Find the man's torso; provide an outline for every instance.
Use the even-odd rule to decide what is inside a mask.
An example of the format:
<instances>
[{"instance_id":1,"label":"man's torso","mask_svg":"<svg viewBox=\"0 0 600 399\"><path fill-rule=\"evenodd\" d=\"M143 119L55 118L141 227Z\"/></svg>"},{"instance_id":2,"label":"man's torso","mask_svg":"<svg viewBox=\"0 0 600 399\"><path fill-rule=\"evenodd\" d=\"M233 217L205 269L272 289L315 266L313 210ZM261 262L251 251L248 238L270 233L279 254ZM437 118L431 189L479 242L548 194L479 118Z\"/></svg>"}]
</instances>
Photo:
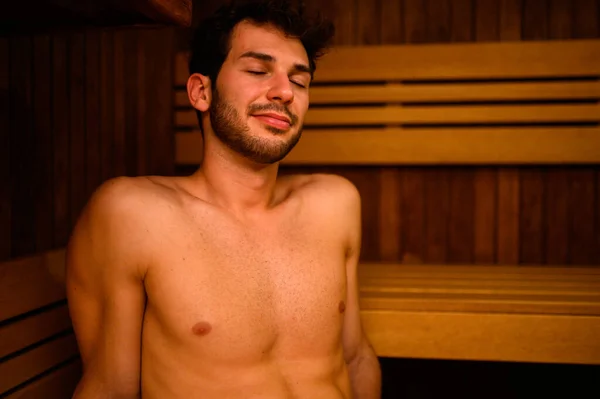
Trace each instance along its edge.
<instances>
[{"instance_id":1,"label":"man's torso","mask_svg":"<svg viewBox=\"0 0 600 399\"><path fill-rule=\"evenodd\" d=\"M166 397L239 398L337 398L350 397L350 388L341 342L346 293L346 272L343 228L336 220L331 203L304 178L307 184L292 184L289 196L264 217L250 223L237 220L221 208L184 194L167 180L160 182L168 194L162 196L151 226L154 248L144 281L147 298L142 341L142 395L145 399Z\"/></svg>"}]
</instances>

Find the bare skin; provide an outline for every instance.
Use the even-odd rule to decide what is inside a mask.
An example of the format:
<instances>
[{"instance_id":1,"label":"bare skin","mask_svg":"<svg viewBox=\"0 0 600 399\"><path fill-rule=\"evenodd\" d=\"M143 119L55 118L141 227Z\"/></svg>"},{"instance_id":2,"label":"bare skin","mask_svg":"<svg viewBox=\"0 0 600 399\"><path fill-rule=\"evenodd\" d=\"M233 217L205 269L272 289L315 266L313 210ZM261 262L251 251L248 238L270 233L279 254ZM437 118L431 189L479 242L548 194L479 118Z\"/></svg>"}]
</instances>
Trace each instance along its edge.
<instances>
[{"instance_id":1,"label":"bare skin","mask_svg":"<svg viewBox=\"0 0 600 399\"><path fill-rule=\"evenodd\" d=\"M360 240L360 198L354 186L342 177L327 175L277 177L277 163L267 165L254 163L224 145L212 132L208 113L204 114L205 149L203 165L193 176L120 178L105 183L92 197L75 228L67 252L67 287L71 314L84 366L84 374L75 394L75 398L353 398L378 398L379 373L375 356L360 325L356 277ZM253 135L264 138L267 146L291 139L299 127L290 127L276 136L263 125L282 126L264 116L242 115L249 102L282 102L301 120L308 106L308 92L291 81L307 77L295 71L294 66L307 60L297 43L270 30L244 25L237 30L231 53L223 67L218 82L237 82L235 86L223 84L218 89L240 112ZM206 111L211 103L210 80L200 75L189 79L190 100L199 110ZM241 75L251 61L238 59L249 49L270 54L278 61L269 61L267 77Z\"/></svg>"}]
</instances>

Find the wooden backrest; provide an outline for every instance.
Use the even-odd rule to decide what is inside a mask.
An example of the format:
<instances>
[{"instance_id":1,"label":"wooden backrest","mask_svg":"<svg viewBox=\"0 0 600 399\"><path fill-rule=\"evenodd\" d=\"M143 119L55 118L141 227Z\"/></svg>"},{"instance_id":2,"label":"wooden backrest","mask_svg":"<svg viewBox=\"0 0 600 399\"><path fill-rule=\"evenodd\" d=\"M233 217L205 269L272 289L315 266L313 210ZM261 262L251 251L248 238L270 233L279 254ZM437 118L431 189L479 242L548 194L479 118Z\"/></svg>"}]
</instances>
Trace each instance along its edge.
<instances>
[{"instance_id":1,"label":"wooden backrest","mask_svg":"<svg viewBox=\"0 0 600 399\"><path fill-rule=\"evenodd\" d=\"M592 163L600 162L600 40L563 41L361 46L336 47L319 62L310 95L311 106L306 117L304 137L284 162L290 164L464 164L505 163L528 164ZM177 55L175 88L176 164L194 164L200 161L201 139L197 132L197 118L189 104L184 86L187 79L187 53Z\"/></svg>"},{"instance_id":2,"label":"wooden backrest","mask_svg":"<svg viewBox=\"0 0 600 399\"><path fill-rule=\"evenodd\" d=\"M64 249L0 263L0 396L10 398L62 398L71 397L81 373L78 350L65 298L64 269Z\"/></svg>"}]
</instances>

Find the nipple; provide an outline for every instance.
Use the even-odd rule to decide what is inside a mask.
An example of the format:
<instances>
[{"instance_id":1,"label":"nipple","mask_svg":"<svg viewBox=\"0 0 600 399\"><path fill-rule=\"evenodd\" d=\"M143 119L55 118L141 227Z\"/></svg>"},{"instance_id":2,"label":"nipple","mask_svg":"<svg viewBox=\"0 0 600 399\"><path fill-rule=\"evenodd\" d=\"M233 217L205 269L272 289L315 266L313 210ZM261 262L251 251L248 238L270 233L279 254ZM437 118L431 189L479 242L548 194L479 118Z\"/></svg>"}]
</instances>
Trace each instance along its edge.
<instances>
[{"instance_id":1,"label":"nipple","mask_svg":"<svg viewBox=\"0 0 600 399\"><path fill-rule=\"evenodd\" d=\"M338 309L340 313L344 313L346 308L346 306L344 302L345 301L340 301L338 307Z\"/></svg>"},{"instance_id":2,"label":"nipple","mask_svg":"<svg viewBox=\"0 0 600 399\"><path fill-rule=\"evenodd\" d=\"M193 326L192 331L195 335L204 336L208 334L211 330L212 329L211 325L207 322L202 321L198 323Z\"/></svg>"}]
</instances>

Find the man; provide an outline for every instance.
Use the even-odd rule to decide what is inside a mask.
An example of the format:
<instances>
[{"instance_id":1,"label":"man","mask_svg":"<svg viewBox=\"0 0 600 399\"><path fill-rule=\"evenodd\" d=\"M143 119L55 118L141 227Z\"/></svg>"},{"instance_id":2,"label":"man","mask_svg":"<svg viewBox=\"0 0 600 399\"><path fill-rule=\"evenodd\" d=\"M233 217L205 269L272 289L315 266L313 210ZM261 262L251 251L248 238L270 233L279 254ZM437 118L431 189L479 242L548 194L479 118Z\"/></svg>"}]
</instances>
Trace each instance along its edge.
<instances>
[{"instance_id":1,"label":"man","mask_svg":"<svg viewBox=\"0 0 600 399\"><path fill-rule=\"evenodd\" d=\"M333 31L325 25L311 25L285 1L253 2L222 9L199 29L194 44L188 88L189 99L199 113L204 139L204 161L192 176L119 178L107 182L94 194L78 222L68 246L67 285L70 310L85 370L74 398L219 398L375 398L380 396L380 373L378 361L362 330L359 313L356 274L360 240L360 198L354 186L341 177L330 175L277 176L278 164L298 141L309 102L309 87L317 58Z\"/></svg>"}]
</instances>

